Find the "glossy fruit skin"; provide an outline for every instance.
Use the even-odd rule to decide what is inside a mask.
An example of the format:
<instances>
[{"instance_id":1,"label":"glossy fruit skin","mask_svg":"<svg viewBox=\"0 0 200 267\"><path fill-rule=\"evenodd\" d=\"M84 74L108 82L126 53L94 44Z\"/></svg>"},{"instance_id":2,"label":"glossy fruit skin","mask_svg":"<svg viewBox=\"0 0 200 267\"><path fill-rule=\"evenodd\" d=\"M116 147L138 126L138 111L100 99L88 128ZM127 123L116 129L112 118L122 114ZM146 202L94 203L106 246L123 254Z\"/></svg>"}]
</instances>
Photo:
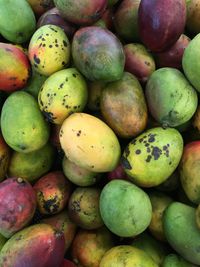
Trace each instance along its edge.
<instances>
[{"instance_id":1,"label":"glossy fruit skin","mask_svg":"<svg viewBox=\"0 0 200 267\"><path fill-rule=\"evenodd\" d=\"M60 171L53 171L40 178L34 185L34 189L36 193L37 198L37 202L39 211L43 214L47 214L49 215L58 213L62 210L63 210L67 203L71 191L71 187L70 183L66 180L62 172Z\"/></svg>"},{"instance_id":2,"label":"glossy fruit skin","mask_svg":"<svg viewBox=\"0 0 200 267\"><path fill-rule=\"evenodd\" d=\"M90 25L97 21L101 16L105 10L107 5L107 0L75 0L77 1L69 0L54 0L55 5L61 14L63 18L75 24L82 25Z\"/></svg>"},{"instance_id":3,"label":"glossy fruit skin","mask_svg":"<svg viewBox=\"0 0 200 267\"><path fill-rule=\"evenodd\" d=\"M29 45L28 52L29 59L35 71L42 75L49 76L54 73L62 69L69 63L70 55L70 44L68 38L64 32L60 27L53 25L44 25L35 31L31 38Z\"/></svg>"},{"instance_id":4,"label":"glossy fruit skin","mask_svg":"<svg viewBox=\"0 0 200 267\"><path fill-rule=\"evenodd\" d=\"M72 45L72 55L74 63L77 68L85 77L91 81L100 81L98 80L109 82L117 80L121 78L123 74L124 66L125 62L125 58L122 45L118 38L110 31L96 26L90 26L81 28L76 32L73 38Z\"/></svg>"},{"instance_id":5,"label":"glossy fruit skin","mask_svg":"<svg viewBox=\"0 0 200 267\"><path fill-rule=\"evenodd\" d=\"M34 191L31 185L26 181L21 178L9 178L0 183L0 232L4 237L8 238L26 226L30 222L33 217L36 207L36 196Z\"/></svg>"},{"instance_id":6,"label":"glossy fruit skin","mask_svg":"<svg viewBox=\"0 0 200 267\"><path fill-rule=\"evenodd\" d=\"M26 85L31 73L31 69L30 64L28 58L25 54L24 52L14 45L6 43L0 43L0 56L1 60L0 71L0 90L4 91L9 93L21 89Z\"/></svg>"},{"instance_id":7,"label":"glossy fruit skin","mask_svg":"<svg viewBox=\"0 0 200 267\"><path fill-rule=\"evenodd\" d=\"M183 149L183 139L181 135L177 130L173 128L168 128L156 127L145 131L141 134L131 141L125 149L122 156L121 161L126 173L133 182L138 185L144 187L152 187L160 184L166 180L174 171L177 167L180 161L182 155Z\"/></svg>"},{"instance_id":8,"label":"glossy fruit skin","mask_svg":"<svg viewBox=\"0 0 200 267\"><path fill-rule=\"evenodd\" d=\"M99 267L100 262L104 254L110 249L114 246L113 238L112 235L106 227L103 227L96 230L89 230L91 231L81 229L78 231L73 241L72 248L72 253L71 251L73 261L76 263L84 266Z\"/></svg>"},{"instance_id":9,"label":"glossy fruit skin","mask_svg":"<svg viewBox=\"0 0 200 267\"><path fill-rule=\"evenodd\" d=\"M54 229L49 225L45 224L37 224L27 227L13 235L6 243L0 253L0 266L5 267L11 266L14 267L19 267L26 266L33 267L37 266L44 267L56 267L60 266L63 261L64 257L64 238L63 234L59 232Z\"/></svg>"},{"instance_id":10,"label":"glossy fruit skin","mask_svg":"<svg viewBox=\"0 0 200 267\"><path fill-rule=\"evenodd\" d=\"M101 216L105 224L110 231L115 234L122 237L132 237L137 235L143 232L149 225L151 220L152 212L152 208L150 200L148 196L142 189L135 185L130 182L123 180L117 179L111 181L105 185L101 193L100 200L100 210Z\"/></svg>"},{"instance_id":11,"label":"glossy fruit skin","mask_svg":"<svg viewBox=\"0 0 200 267\"><path fill-rule=\"evenodd\" d=\"M53 1L54 0L28 0L28 1L32 8L34 12L37 16L40 16L45 12L54 6Z\"/></svg>"},{"instance_id":12,"label":"glossy fruit skin","mask_svg":"<svg viewBox=\"0 0 200 267\"><path fill-rule=\"evenodd\" d=\"M151 0L153 1L146 0L142 0L139 7L138 16L139 32L141 40L145 45L148 48L153 52L160 52L165 50L175 43L184 31L186 20L186 4L185 0Z\"/></svg>"}]
</instances>

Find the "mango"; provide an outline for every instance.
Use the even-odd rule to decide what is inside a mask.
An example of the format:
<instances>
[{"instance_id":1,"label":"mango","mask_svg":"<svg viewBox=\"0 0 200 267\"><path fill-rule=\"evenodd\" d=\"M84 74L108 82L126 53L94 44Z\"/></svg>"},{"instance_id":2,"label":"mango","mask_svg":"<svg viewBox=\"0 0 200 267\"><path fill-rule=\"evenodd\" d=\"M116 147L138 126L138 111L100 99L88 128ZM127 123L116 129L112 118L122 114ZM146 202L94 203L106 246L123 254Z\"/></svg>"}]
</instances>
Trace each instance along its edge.
<instances>
[{"instance_id":1,"label":"mango","mask_svg":"<svg viewBox=\"0 0 200 267\"><path fill-rule=\"evenodd\" d=\"M163 214L168 205L173 202L173 199L165 194L159 192L153 191L148 194L152 205L152 217L151 222L149 226L149 229L152 235L157 239L161 241L166 241L166 240L163 228Z\"/></svg>"},{"instance_id":2,"label":"mango","mask_svg":"<svg viewBox=\"0 0 200 267\"><path fill-rule=\"evenodd\" d=\"M165 235L169 243L176 252L186 260L194 264L200 265L200 253L199 249L200 237L200 233L195 220L195 208L189 206L179 202L172 202L164 212L163 223Z\"/></svg>"},{"instance_id":3,"label":"mango","mask_svg":"<svg viewBox=\"0 0 200 267\"><path fill-rule=\"evenodd\" d=\"M160 266L164 259L167 253L168 248L164 244L160 242L155 239L145 231L146 232L144 232L136 237L131 243L131 246L142 250L148 254L153 260L156 263Z\"/></svg>"},{"instance_id":4,"label":"mango","mask_svg":"<svg viewBox=\"0 0 200 267\"><path fill-rule=\"evenodd\" d=\"M113 131L101 120L91 115L84 113L75 113L66 118L61 127L60 134L60 140L61 146L64 151L67 158L79 166L84 168L90 171L97 172L105 172L113 170L117 165L119 161L121 152L119 141Z\"/></svg>"},{"instance_id":5,"label":"mango","mask_svg":"<svg viewBox=\"0 0 200 267\"><path fill-rule=\"evenodd\" d=\"M198 100L196 90L193 88L180 71L174 68L166 68L168 67L158 69L151 75L147 83L145 92L148 106L150 112L154 119L160 123L165 127L172 127L179 126L184 123L190 120L196 111L197 107Z\"/></svg>"},{"instance_id":6,"label":"mango","mask_svg":"<svg viewBox=\"0 0 200 267\"><path fill-rule=\"evenodd\" d=\"M66 205L70 195L71 191L71 185L65 178L62 172L60 171L52 171L45 175L40 178L34 185L34 189L36 193L37 203L38 208L41 214L45 214L49 215L56 214L63 210Z\"/></svg>"},{"instance_id":7,"label":"mango","mask_svg":"<svg viewBox=\"0 0 200 267\"><path fill-rule=\"evenodd\" d=\"M78 186L90 186L96 183L100 179L101 175L100 173L96 173L88 170L79 166L72 162L64 156L63 159L62 164L63 172L67 179L71 181L74 184Z\"/></svg>"},{"instance_id":8,"label":"mango","mask_svg":"<svg viewBox=\"0 0 200 267\"><path fill-rule=\"evenodd\" d=\"M0 71L0 90L7 92L12 92L21 89L26 85L31 72L30 64L28 58L23 51L22 51L17 47L15 45L4 43L0 43L0 56L1 60Z\"/></svg>"},{"instance_id":9,"label":"mango","mask_svg":"<svg viewBox=\"0 0 200 267\"><path fill-rule=\"evenodd\" d=\"M75 24L82 25L89 25L93 23L99 19L104 11L107 5L107 0L75 0L77 1L68 0L62 1L64 0L54 0L55 5L61 14L63 18Z\"/></svg>"},{"instance_id":10,"label":"mango","mask_svg":"<svg viewBox=\"0 0 200 267\"><path fill-rule=\"evenodd\" d=\"M74 63L77 68L88 80L93 81L102 81L109 82L117 80L121 78L123 74L124 66L125 62L125 58L122 45L118 38L110 31L101 27L94 26L90 26L81 28L76 32L73 38L72 45L72 56Z\"/></svg>"},{"instance_id":11,"label":"mango","mask_svg":"<svg viewBox=\"0 0 200 267\"><path fill-rule=\"evenodd\" d=\"M103 220L108 229L115 234L122 237L132 237L137 235L143 232L149 225L151 220L152 214L152 208L150 200L147 194L140 188L133 184L129 182L124 180L117 179L112 181L111 181L105 185L101 193L100 200L100 212Z\"/></svg>"},{"instance_id":12,"label":"mango","mask_svg":"<svg viewBox=\"0 0 200 267\"><path fill-rule=\"evenodd\" d=\"M199 57L200 59L200 53L198 49L197 48L199 47L200 43L200 33L199 33L192 39L187 47L184 52L182 60L182 66L185 74L187 78L197 91L200 92L200 62Z\"/></svg>"},{"instance_id":13,"label":"mango","mask_svg":"<svg viewBox=\"0 0 200 267\"><path fill-rule=\"evenodd\" d=\"M200 4L198 0L187 0L187 13L186 28L190 33L194 34L198 34L200 31Z\"/></svg>"},{"instance_id":14,"label":"mango","mask_svg":"<svg viewBox=\"0 0 200 267\"><path fill-rule=\"evenodd\" d=\"M73 240L71 253L74 263L85 266L98 267L103 256L106 252L114 246L113 237L112 235L106 227L102 227L96 230L86 230L80 229Z\"/></svg>"},{"instance_id":15,"label":"mango","mask_svg":"<svg viewBox=\"0 0 200 267\"><path fill-rule=\"evenodd\" d=\"M35 31L31 38L29 45L28 51L28 55L33 68L39 73L46 76L49 76L55 72L60 70L64 68L69 62L70 56L70 46L68 38L64 32L60 27L53 25L44 25Z\"/></svg>"},{"instance_id":16,"label":"mango","mask_svg":"<svg viewBox=\"0 0 200 267\"><path fill-rule=\"evenodd\" d=\"M63 261L64 257L64 238L63 234L59 232L54 229L49 225L45 224L37 224L28 227L18 232L9 239L6 243L3 248L0 252L0 266L5 267L11 266L14 267L19 267L26 266L33 267L37 266L44 267L56 267L60 266Z\"/></svg>"},{"instance_id":17,"label":"mango","mask_svg":"<svg viewBox=\"0 0 200 267\"><path fill-rule=\"evenodd\" d=\"M69 217L75 224L84 229L90 230L100 228L103 224L103 222L100 214L99 207L100 189L94 188L86 188L88 187L83 188L77 187L74 191L70 197L68 204L68 211Z\"/></svg>"},{"instance_id":18,"label":"mango","mask_svg":"<svg viewBox=\"0 0 200 267\"><path fill-rule=\"evenodd\" d=\"M25 227L32 219L36 209L36 196L34 191L31 185L26 181L21 178L9 178L4 181L0 183L0 234L7 238L11 237L15 233Z\"/></svg>"},{"instance_id":19,"label":"mango","mask_svg":"<svg viewBox=\"0 0 200 267\"><path fill-rule=\"evenodd\" d=\"M38 179L43 175L49 171L52 166L54 158L54 151L53 147L49 144L48 143L40 149L29 153L24 153L13 151L10 161L8 169L8 174L11 176L20 177L25 179L30 182L34 182Z\"/></svg>"},{"instance_id":20,"label":"mango","mask_svg":"<svg viewBox=\"0 0 200 267\"><path fill-rule=\"evenodd\" d=\"M66 210L63 210L63 211L57 214L41 220L41 223L49 224L50 225L56 229L56 230L61 232L64 234L65 242L65 251L67 251L72 243L73 240L75 236L77 226L70 220L68 214Z\"/></svg>"},{"instance_id":21,"label":"mango","mask_svg":"<svg viewBox=\"0 0 200 267\"><path fill-rule=\"evenodd\" d=\"M180 256L176 254L172 254L172 253L168 255L167 255L164 260L161 266L164 267L197 267L197 266L185 260Z\"/></svg>"},{"instance_id":22,"label":"mango","mask_svg":"<svg viewBox=\"0 0 200 267\"><path fill-rule=\"evenodd\" d=\"M36 101L33 96L23 91L19 91L11 94L6 100L2 108L1 117L1 126L2 134L7 144L14 150L19 152L28 153L39 149L43 147L47 143L49 136L49 128L47 123L44 119Z\"/></svg>"},{"instance_id":23,"label":"mango","mask_svg":"<svg viewBox=\"0 0 200 267\"><path fill-rule=\"evenodd\" d=\"M139 34L142 42L145 46L153 52L160 52L165 50L171 46L177 41L180 36L184 31L186 20L186 0L158 0L160 1L155 0L151 1L147 0L142 0L139 7L138 16Z\"/></svg>"},{"instance_id":24,"label":"mango","mask_svg":"<svg viewBox=\"0 0 200 267\"><path fill-rule=\"evenodd\" d=\"M44 12L48 10L54 6L53 0L27 0L33 10L35 14L39 16L43 14Z\"/></svg>"},{"instance_id":25,"label":"mango","mask_svg":"<svg viewBox=\"0 0 200 267\"><path fill-rule=\"evenodd\" d=\"M116 246L107 251L104 255L100 263L99 267L136 267L140 266L147 267L158 267L159 265L154 262L151 257L150 257L143 251L137 248L130 246L126 245L122 245L120 246Z\"/></svg>"},{"instance_id":26,"label":"mango","mask_svg":"<svg viewBox=\"0 0 200 267\"><path fill-rule=\"evenodd\" d=\"M87 88L87 84L83 76L74 68L70 68L63 70L61 70L53 74L45 81L40 90L38 96L38 100L39 106L42 112L47 119L50 123L60 124L71 114L75 112L81 112L84 108L87 102L88 93Z\"/></svg>"},{"instance_id":27,"label":"mango","mask_svg":"<svg viewBox=\"0 0 200 267\"><path fill-rule=\"evenodd\" d=\"M27 41L29 41L30 38L34 32L36 27L36 20L33 11L30 6L27 2L26 0L14 0L10 1L0 0L0 34L9 41L15 43L23 43ZM19 16L20 13L20 18Z\"/></svg>"},{"instance_id":28,"label":"mango","mask_svg":"<svg viewBox=\"0 0 200 267\"><path fill-rule=\"evenodd\" d=\"M6 176L7 172L10 162L11 155L11 151L9 147L6 143L1 133L0 134L0 181L4 180L4 179Z\"/></svg>"},{"instance_id":29,"label":"mango","mask_svg":"<svg viewBox=\"0 0 200 267\"><path fill-rule=\"evenodd\" d=\"M128 72L124 72L122 79L114 82L109 83L105 85L102 91L100 101L100 106L101 112L104 118L107 123L114 131L117 135L123 138L130 138L136 136L142 132L146 128L148 115L147 112L147 107L143 91L141 86L139 82L135 76Z\"/></svg>"},{"instance_id":30,"label":"mango","mask_svg":"<svg viewBox=\"0 0 200 267\"><path fill-rule=\"evenodd\" d=\"M135 183L140 186L146 187L150 187L158 185L165 181L175 170L180 162L183 150L183 139L180 133L176 129L170 128L155 127L146 131L131 141L125 149L122 156L121 161L124 168L131 181Z\"/></svg>"},{"instance_id":31,"label":"mango","mask_svg":"<svg viewBox=\"0 0 200 267\"><path fill-rule=\"evenodd\" d=\"M102 91L106 83L105 82L97 81L95 82L88 82L88 99L87 106L90 110L95 111L99 111L100 109L100 100Z\"/></svg>"},{"instance_id":32,"label":"mango","mask_svg":"<svg viewBox=\"0 0 200 267\"><path fill-rule=\"evenodd\" d=\"M192 203L200 204L200 188L199 173L200 165L199 167L200 153L199 151L200 147L200 143L199 141L195 141L187 144L184 148L184 149L182 157L179 167L180 176L180 180L183 188L186 194L190 201L194 202Z\"/></svg>"}]
</instances>

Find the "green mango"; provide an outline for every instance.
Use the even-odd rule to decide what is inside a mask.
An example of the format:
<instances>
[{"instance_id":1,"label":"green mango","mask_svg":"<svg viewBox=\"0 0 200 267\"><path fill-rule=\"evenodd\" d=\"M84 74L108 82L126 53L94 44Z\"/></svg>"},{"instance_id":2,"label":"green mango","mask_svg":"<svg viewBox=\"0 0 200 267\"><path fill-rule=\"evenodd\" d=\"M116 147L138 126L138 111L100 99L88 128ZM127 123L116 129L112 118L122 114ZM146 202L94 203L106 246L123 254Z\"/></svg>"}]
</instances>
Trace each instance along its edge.
<instances>
[{"instance_id":1,"label":"green mango","mask_svg":"<svg viewBox=\"0 0 200 267\"><path fill-rule=\"evenodd\" d=\"M47 173L50 169L52 165L54 157L54 151L53 147L49 144L44 145L41 149L28 153L23 153L14 151L11 157L9 166L8 170L9 176L18 177L24 178L30 182L34 182L44 174Z\"/></svg>"},{"instance_id":2,"label":"green mango","mask_svg":"<svg viewBox=\"0 0 200 267\"><path fill-rule=\"evenodd\" d=\"M200 265L200 232L197 226L196 221L195 212L195 208L191 207L180 202L174 202L168 206L164 213L163 220L163 225L166 238L169 243L176 252L186 260L194 264Z\"/></svg>"},{"instance_id":3,"label":"green mango","mask_svg":"<svg viewBox=\"0 0 200 267\"><path fill-rule=\"evenodd\" d=\"M23 43L29 40L36 28L36 21L34 13L30 6L26 0L0 0L0 34L6 39L14 43Z\"/></svg>"},{"instance_id":4,"label":"green mango","mask_svg":"<svg viewBox=\"0 0 200 267\"><path fill-rule=\"evenodd\" d=\"M173 254L168 254L170 255L166 256L161 266L164 267L194 267L197 265L194 265L185 260L181 257L179 255Z\"/></svg>"},{"instance_id":5,"label":"green mango","mask_svg":"<svg viewBox=\"0 0 200 267\"><path fill-rule=\"evenodd\" d=\"M2 108L1 117L1 126L2 134L7 144L14 150L19 152L28 153L39 149L43 147L47 142L49 138L49 127L42 114L39 108L37 101L29 93L22 91L18 91L11 94L6 100Z\"/></svg>"}]
</instances>

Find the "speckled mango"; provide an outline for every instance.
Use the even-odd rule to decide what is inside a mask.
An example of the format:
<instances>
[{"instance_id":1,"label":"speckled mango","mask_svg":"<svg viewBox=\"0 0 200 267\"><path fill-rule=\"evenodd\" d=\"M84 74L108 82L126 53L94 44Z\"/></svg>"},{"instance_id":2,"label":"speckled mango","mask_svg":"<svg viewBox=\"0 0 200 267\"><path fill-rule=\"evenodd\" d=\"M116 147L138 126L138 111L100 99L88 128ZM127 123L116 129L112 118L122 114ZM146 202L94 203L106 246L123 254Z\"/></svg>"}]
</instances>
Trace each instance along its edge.
<instances>
[{"instance_id":1,"label":"speckled mango","mask_svg":"<svg viewBox=\"0 0 200 267\"><path fill-rule=\"evenodd\" d=\"M114 170L118 164L121 154L121 150L119 142L116 136L112 130L101 120L91 115L84 113L75 113L71 115L64 121L60 130L60 140L61 146L64 151L67 158L79 166L94 172L106 172Z\"/></svg>"},{"instance_id":2,"label":"speckled mango","mask_svg":"<svg viewBox=\"0 0 200 267\"><path fill-rule=\"evenodd\" d=\"M88 91L87 90L87 84L83 76L74 68L69 68L67 69L58 71L50 76L44 83L41 88L39 92L38 99L39 106L44 115L50 123L60 124L71 114L75 112L81 112L84 108L87 102Z\"/></svg>"},{"instance_id":3,"label":"speckled mango","mask_svg":"<svg viewBox=\"0 0 200 267\"><path fill-rule=\"evenodd\" d=\"M64 32L60 27L53 25L46 25L39 28L33 35L30 41L28 51L29 58L33 67L35 71L43 75L49 76L55 72L60 70L64 68L66 64L68 64L70 56L70 46L68 38Z\"/></svg>"},{"instance_id":4,"label":"speckled mango","mask_svg":"<svg viewBox=\"0 0 200 267\"><path fill-rule=\"evenodd\" d=\"M62 165L63 172L67 178L69 180L74 184L78 186L90 186L94 184L98 181L102 174L93 172L79 166L72 162L64 156L63 158Z\"/></svg>"},{"instance_id":5,"label":"speckled mango","mask_svg":"<svg viewBox=\"0 0 200 267\"><path fill-rule=\"evenodd\" d=\"M6 100L2 108L1 117L1 126L2 134L7 144L14 150L19 152L28 153L39 149L43 147L47 143L49 136L49 129L48 125L39 109L37 102L31 95L26 92L22 91L18 91L11 94Z\"/></svg>"},{"instance_id":6,"label":"speckled mango","mask_svg":"<svg viewBox=\"0 0 200 267\"><path fill-rule=\"evenodd\" d=\"M133 182L140 186L145 187L152 187L160 184L166 180L174 171L177 167L180 161L182 155L183 149L183 140L181 135L176 129L172 128L168 128L156 127L146 131L130 142L124 151L121 161L126 173Z\"/></svg>"},{"instance_id":7,"label":"speckled mango","mask_svg":"<svg viewBox=\"0 0 200 267\"><path fill-rule=\"evenodd\" d=\"M123 138L130 138L136 136L142 132L146 128L148 115L147 112L147 107L143 91L141 86L139 82L135 76L128 72L124 72L122 79L117 81L106 84L102 91L101 95L100 104L101 112L104 118L107 123L114 131L117 135Z\"/></svg>"},{"instance_id":8,"label":"speckled mango","mask_svg":"<svg viewBox=\"0 0 200 267\"><path fill-rule=\"evenodd\" d=\"M62 233L57 231L47 224L38 224L27 227L18 232L9 239L6 243L2 249L0 253L0 267L19 267L26 266L33 267L37 266L44 267L56 267L60 266L63 261L64 255L64 237Z\"/></svg>"},{"instance_id":9,"label":"speckled mango","mask_svg":"<svg viewBox=\"0 0 200 267\"><path fill-rule=\"evenodd\" d=\"M5 43L0 43L0 56L1 60L0 69L0 90L8 92L10 92L18 90L24 87L25 86L30 75L31 68L30 65L28 58L24 52L20 49L14 45Z\"/></svg>"},{"instance_id":10,"label":"speckled mango","mask_svg":"<svg viewBox=\"0 0 200 267\"><path fill-rule=\"evenodd\" d=\"M54 150L52 146L48 143L40 149L29 153L22 153L14 151L13 152L9 163L8 172L9 176L14 177L20 177L25 179L30 182L34 182L43 175L49 171L52 165L54 157Z\"/></svg>"},{"instance_id":11,"label":"speckled mango","mask_svg":"<svg viewBox=\"0 0 200 267\"><path fill-rule=\"evenodd\" d=\"M83 188L77 187L74 191L70 197L68 205L68 213L70 218L75 224L84 229L93 230L91 229L96 229L104 225L100 214L99 207L99 201L100 193L101 193L100 189L94 188L86 188L88 187Z\"/></svg>"},{"instance_id":12,"label":"speckled mango","mask_svg":"<svg viewBox=\"0 0 200 267\"><path fill-rule=\"evenodd\" d=\"M154 262L152 258L148 256L145 252L137 248L131 246L125 245L120 245L122 246L117 246L112 248L104 254L104 255L100 263L99 267L140 267L138 266L147 267L158 267L159 265Z\"/></svg>"},{"instance_id":13,"label":"speckled mango","mask_svg":"<svg viewBox=\"0 0 200 267\"><path fill-rule=\"evenodd\" d=\"M164 126L171 127L179 126L191 119L197 109L198 99L196 90L194 89L182 73L178 70L174 68L169 68L161 68L154 71L148 80L145 91L147 103L150 113L154 119Z\"/></svg>"},{"instance_id":14,"label":"speckled mango","mask_svg":"<svg viewBox=\"0 0 200 267\"><path fill-rule=\"evenodd\" d=\"M37 201L38 208L41 214L46 214L50 215L58 213L62 210L63 210L67 203L71 190L71 185L64 176L62 172L60 171L53 171L40 178L34 185L34 189L36 193Z\"/></svg>"}]
</instances>

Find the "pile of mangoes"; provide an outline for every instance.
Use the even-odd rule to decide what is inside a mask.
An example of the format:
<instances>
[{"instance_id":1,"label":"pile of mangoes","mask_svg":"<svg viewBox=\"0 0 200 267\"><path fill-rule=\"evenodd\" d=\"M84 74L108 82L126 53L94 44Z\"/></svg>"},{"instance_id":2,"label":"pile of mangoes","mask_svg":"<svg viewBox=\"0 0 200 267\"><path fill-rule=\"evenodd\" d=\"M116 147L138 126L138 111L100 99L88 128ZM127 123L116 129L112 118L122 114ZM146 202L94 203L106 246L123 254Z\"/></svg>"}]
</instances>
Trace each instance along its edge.
<instances>
[{"instance_id":1,"label":"pile of mangoes","mask_svg":"<svg viewBox=\"0 0 200 267\"><path fill-rule=\"evenodd\" d=\"M0 0L0 191L0 267L189 267L200 266L200 107L198 103L200 88L200 0Z\"/></svg>"}]
</instances>

